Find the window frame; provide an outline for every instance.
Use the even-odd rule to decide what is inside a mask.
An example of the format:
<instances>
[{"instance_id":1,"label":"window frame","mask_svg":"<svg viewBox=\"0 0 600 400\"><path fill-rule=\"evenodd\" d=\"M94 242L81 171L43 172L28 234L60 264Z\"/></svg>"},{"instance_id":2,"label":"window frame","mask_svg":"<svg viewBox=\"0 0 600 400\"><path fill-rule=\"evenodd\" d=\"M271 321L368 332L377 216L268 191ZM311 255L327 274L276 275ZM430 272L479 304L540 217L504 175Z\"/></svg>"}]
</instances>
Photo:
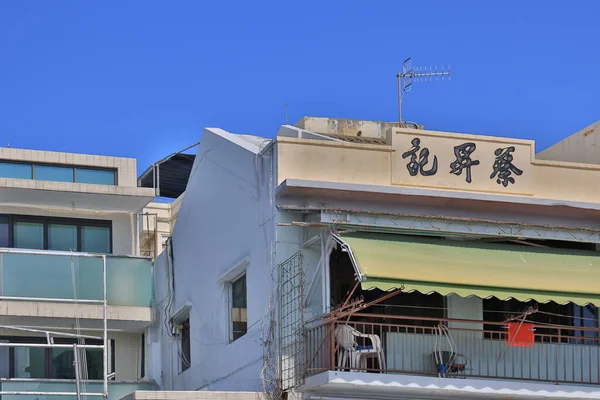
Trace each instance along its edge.
<instances>
[{"instance_id":1,"label":"window frame","mask_svg":"<svg viewBox=\"0 0 600 400\"><path fill-rule=\"evenodd\" d=\"M44 378L15 378L15 351L16 347L9 347L9 379L38 379L61 380L64 378L52 378L53 373L52 358L52 352L53 348L44 348ZM46 343L47 339L44 337L34 336L30 337L16 336L0 336L0 340L10 342L8 343L41 344ZM109 364L109 374L116 372L116 361L114 356L115 352L115 339L108 339L108 345L112 353ZM72 344L76 342L76 338L55 337L53 341L57 344ZM88 344L95 344L102 345L102 340L86 339ZM93 350L91 349L86 349L86 351Z\"/></svg>"},{"instance_id":2,"label":"window frame","mask_svg":"<svg viewBox=\"0 0 600 400\"><path fill-rule=\"evenodd\" d=\"M179 373L180 374L188 370L191 366L192 361L191 356L191 320L189 314L181 322L181 328L179 332L179 347L178 351L180 350L182 354L178 357L180 358ZM185 332L187 332L187 340L185 340ZM187 355L185 354L187 349Z\"/></svg>"},{"instance_id":3,"label":"window frame","mask_svg":"<svg viewBox=\"0 0 600 400\"><path fill-rule=\"evenodd\" d=\"M243 334L237 338L234 338L233 319L233 284L243 278L245 281L245 288L244 295L245 293L246 313L247 317L248 305L248 290L247 271L243 269L243 271L231 278L228 283L228 336L229 344L233 343L243 337L248 333L248 321L246 321L246 328Z\"/></svg>"},{"instance_id":4,"label":"window frame","mask_svg":"<svg viewBox=\"0 0 600 400\"><path fill-rule=\"evenodd\" d=\"M0 217L8 219L8 248L15 248L14 235L14 227L16 222L20 222L39 223L43 225L43 250L49 250L49 225L72 225L77 227L77 252L82 252L82 227L86 226L108 228L109 230L109 252L104 254L113 254L113 235L112 220L106 220L86 219L28 215L6 214L0 214Z\"/></svg>"},{"instance_id":5,"label":"window frame","mask_svg":"<svg viewBox=\"0 0 600 400\"><path fill-rule=\"evenodd\" d=\"M118 186L118 168L102 167L68 164L36 162L26 161L12 160L0 159L0 163L26 165L31 167L31 178L10 178L13 179L20 179L33 180L57 182L61 182L65 183L65 181L60 181L36 179L36 174L35 172L36 166L70 168L73 170L73 179L71 182L67 181L66 183L80 183L77 180L77 170L87 170L100 171L113 172L114 176L114 182L112 185L108 185L99 183L94 183L96 184L108 186ZM93 183L81 183L83 184L95 184Z\"/></svg>"}]
</instances>

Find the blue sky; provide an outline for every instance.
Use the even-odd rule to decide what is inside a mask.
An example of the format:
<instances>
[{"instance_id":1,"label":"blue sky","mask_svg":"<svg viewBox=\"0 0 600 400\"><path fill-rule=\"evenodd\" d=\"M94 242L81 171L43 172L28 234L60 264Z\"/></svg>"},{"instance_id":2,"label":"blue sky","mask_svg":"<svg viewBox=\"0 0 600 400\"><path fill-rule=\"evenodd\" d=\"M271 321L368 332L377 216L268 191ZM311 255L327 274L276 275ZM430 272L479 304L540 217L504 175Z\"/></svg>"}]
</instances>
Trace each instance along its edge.
<instances>
[{"instance_id":1,"label":"blue sky","mask_svg":"<svg viewBox=\"0 0 600 400\"><path fill-rule=\"evenodd\" d=\"M451 82L417 83L405 99L404 117L434 129L536 139L538 150L600 119L600 54L598 50L600 2L512 1L257 1L47 1L3 0L0 4L0 146L6 146L138 157L140 170L157 159L198 140L204 127L219 127L234 132L273 136L285 119L284 102L288 103L291 123L306 115L394 121L397 117L396 74L405 58L412 57L414 65L452 64Z\"/></svg>"}]
</instances>

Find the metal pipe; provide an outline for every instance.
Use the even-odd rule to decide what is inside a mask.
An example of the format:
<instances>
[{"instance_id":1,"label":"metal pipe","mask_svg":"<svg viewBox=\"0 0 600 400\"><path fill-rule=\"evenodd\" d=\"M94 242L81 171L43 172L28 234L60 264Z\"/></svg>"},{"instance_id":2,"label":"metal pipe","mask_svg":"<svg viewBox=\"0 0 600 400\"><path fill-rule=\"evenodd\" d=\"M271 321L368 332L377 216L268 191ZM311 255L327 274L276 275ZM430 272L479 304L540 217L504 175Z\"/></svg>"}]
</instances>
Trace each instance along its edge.
<instances>
[{"instance_id":1,"label":"metal pipe","mask_svg":"<svg viewBox=\"0 0 600 400\"><path fill-rule=\"evenodd\" d=\"M17 347L40 348L61 348L72 349L72 345L70 344L34 343L12 343L0 342L0 347ZM101 349L104 347L101 345L79 345L80 348L91 349Z\"/></svg>"},{"instance_id":2,"label":"metal pipe","mask_svg":"<svg viewBox=\"0 0 600 400\"><path fill-rule=\"evenodd\" d=\"M108 315L107 298L107 271L106 256L104 255L102 256L103 262L103 302L104 300L103 309L103 367L104 371L103 376L103 396L104 400L108 400L108 351L107 344L108 340L107 329L108 331L107 322Z\"/></svg>"},{"instance_id":3,"label":"metal pipe","mask_svg":"<svg viewBox=\"0 0 600 400\"><path fill-rule=\"evenodd\" d=\"M11 296L0 296L0 300L28 301L48 302L65 303L74 303L97 304L101 304L104 302L101 300L77 299L70 299L48 298L23 297Z\"/></svg>"},{"instance_id":4,"label":"metal pipe","mask_svg":"<svg viewBox=\"0 0 600 400\"><path fill-rule=\"evenodd\" d=\"M80 367L77 343L73 343L74 359L75 369L76 391L76 396L77 400L81 400L80 392L81 394L80 385Z\"/></svg>"},{"instance_id":5,"label":"metal pipe","mask_svg":"<svg viewBox=\"0 0 600 400\"><path fill-rule=\"evenodd\" d=\"M63 251L43 250L45 251L37 250L20 249L4 248L0 248L0 253L15 254L43 255L56 256L65 256L90 257L94 257L99 258L100 256L99 254L95 254L82 252L71 252Z\"/></svg>"},{"instance_id":6,"label":"metal pipe","mask_svg":"<svg viewBox=\"0 0 600 400\"><path fill-rule=\"evenodd\" d=\"M26 395L35 396L56 396L73 397L77 396L77 392L47 392L35 391L37 392L31 391L0 391L0 396L6 395L7 396L28 396ZM83 396L103 396L103 393L82 393Z\"/></svg>"},{"instance_id":7,"label":"metal pipe","mask_svg":"<svg viewBox=\"0 0 600 400\"><path fill-rule=\"evenodd\" d=\"M45 255L52 256L84 257L97 258L105 257L110 258L126 258L143 259L147 259L150 257L140 257L132 255L99 254L95 253L75 252L58 251L48 250L37 250L17 249L2 247L0 247L0 253L13 254Z\"/></svg>"},{"instance_id":8,"label":"metal pipe","mask_svg":"<svg viewBox=\"0 0 600 400\"><path fill-rule=\"evenodd\" d=\"M102 340L102 338L97 336L82 335L69 333L41 330L28 328L0 325L0 329L4 329L21 331L39 333L43 333L53 335L55 336L72 337L91 339Z\"/></svg>"},{"instance_id":9,"label":"metal pipe","mask_svg":"<svg viewBox=\"0 0 600 400\"><path fill-rule=\"evenodd\" d=\"M157 187L156 185L155 195L158 197L160 197L160 163L156 168L156 175Z\"/></svg>"}]
</instances>

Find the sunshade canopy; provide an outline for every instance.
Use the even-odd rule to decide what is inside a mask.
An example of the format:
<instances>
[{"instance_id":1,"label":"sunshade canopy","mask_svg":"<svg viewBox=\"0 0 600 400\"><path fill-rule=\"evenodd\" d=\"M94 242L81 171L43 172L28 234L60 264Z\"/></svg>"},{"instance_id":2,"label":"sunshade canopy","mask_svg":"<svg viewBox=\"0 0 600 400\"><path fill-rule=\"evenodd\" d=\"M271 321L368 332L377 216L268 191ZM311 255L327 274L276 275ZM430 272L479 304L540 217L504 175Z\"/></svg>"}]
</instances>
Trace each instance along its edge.
<instances>
[{"instance_id":1,"label":"sunshade canopy","mask_svg":"<svg viewBox=\"0 0 600 400\"><path fill-rule=\"evenodd\" d=\"M582 305L590 303L600 306L600 257L595 252L531 247L416 237L391 234L354 233L340 236L341 240L348 246L353 256L355 265L363 280L361 284L364 289L378 288L385 290L404 287L405 291L418 291L422 293L438 292L444 296L453 293L464 297L473 295L483 298L494 296L502 300L513 298L522 301L533 299L539 302L553 301L560 303L572 302Z\"/></svg>"}]
</instances>

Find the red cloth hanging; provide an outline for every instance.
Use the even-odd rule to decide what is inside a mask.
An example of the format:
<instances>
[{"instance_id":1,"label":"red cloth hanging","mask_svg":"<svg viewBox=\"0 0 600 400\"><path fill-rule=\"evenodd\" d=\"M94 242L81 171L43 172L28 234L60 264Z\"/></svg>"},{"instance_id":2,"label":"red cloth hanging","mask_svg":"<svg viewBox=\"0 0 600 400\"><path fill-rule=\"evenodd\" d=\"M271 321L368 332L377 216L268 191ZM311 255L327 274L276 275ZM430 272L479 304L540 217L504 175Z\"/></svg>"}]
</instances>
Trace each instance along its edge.
<instances>
[{"instance_id":1,"label":"red cloth hanging","mask_svg":"<svg viewBox=\"0 0 600 400\"><path fill-rule=\"evenodd\" d=\"M508 329L507 342L508 346L521 347L532 347L534 344L534 324L530 323L520 322L508 322Z\"/></svg>"}]
</instances>

